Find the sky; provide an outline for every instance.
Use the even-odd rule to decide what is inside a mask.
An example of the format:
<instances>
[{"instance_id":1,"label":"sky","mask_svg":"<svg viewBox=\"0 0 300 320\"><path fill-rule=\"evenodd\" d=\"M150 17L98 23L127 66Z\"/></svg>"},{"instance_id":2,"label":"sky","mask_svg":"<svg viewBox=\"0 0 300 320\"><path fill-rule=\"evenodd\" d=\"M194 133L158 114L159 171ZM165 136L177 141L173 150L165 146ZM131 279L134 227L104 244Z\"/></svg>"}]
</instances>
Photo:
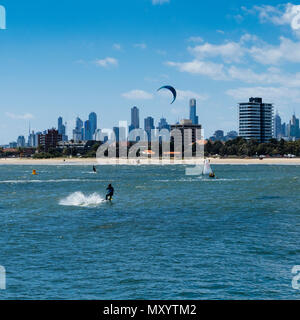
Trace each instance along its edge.
<instances>
[{"instance_id":1,"label":"sky","mask_svg":"<svg viewBox=\"0 0 300 320\"><path fill-rule=\"evenodd\" d=\"M189 98L196 98L199 118L207 138L217 129L228 131L237 129L237 103L247 101L252 96L261 96L266 102L273 103L284 121L288 121L294 112L300 116L300 6L296 3L277 1L233 0L227 1L171 0L87 0L83 1L61 0L0 0L0 5L6 9L6 29L0 29L0 145L15 141L19 135L28 135L29 122L32 130L41 131L57 126L57 117L62 116L67 125L67 132L70 136L77 116L86 121L91 111L97 112L99 128L110 128L125 120L130 121L130 109L134 106L139 106L141 123L146 116L153 116L156 124L163 115L170 124L189 116ZM178 90L178 100L171 105L172 98L168 92L156 92L162 85L172 85Z\"/></svg>"}]
</instances>

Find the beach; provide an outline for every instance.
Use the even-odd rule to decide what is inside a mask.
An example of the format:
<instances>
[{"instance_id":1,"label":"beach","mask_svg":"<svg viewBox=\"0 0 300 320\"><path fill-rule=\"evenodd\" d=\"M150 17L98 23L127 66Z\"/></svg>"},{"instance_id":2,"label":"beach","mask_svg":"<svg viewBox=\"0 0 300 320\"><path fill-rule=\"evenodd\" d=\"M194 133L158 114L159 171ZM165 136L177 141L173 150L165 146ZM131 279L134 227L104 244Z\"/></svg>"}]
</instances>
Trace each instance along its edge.
<instances>
[{"instance_id":1,"label":"beach","mask_svg":"<svg viewBox=\"0 0 300 320\"><path fill-rule=\"evenodd\" d=\"M166 159L158 160L160 159L113 159L77 158L61 158L43 159L21 158L0 158L0 165L194 165L203 163L203 159L187 159L183 160L175 159L170 160ZM212 165L300 165L300 158L265 158L262 160L255 158L206 158L209 159Z\"/></svg>"}]
</instances>

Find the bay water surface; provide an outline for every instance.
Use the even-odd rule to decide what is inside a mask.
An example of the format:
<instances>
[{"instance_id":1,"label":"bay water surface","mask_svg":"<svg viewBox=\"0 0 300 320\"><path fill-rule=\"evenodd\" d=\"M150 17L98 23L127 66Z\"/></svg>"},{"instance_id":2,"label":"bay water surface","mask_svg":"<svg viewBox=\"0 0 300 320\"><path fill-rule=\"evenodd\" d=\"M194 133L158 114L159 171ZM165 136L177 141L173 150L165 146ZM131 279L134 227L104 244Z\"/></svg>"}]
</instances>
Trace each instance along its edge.
<instances>
[{"instance_id":1,"label":"bay water surface","mask_svg":"<svg viewBox=\"0 0 300 320\"><path fill-rule=\"evenodd\" d=\"M97 175L93 173L90 166L69 165L53 166L19 166L1 165L0 172L0 263L6 270L6 290L0 290L0 299L299 299L300 292L292 288L293 275L291 271L294 265L300 265L300 166L237 165L215 165L216 179L185 175L186 166L99 166ZM110 183L116 188L112 203L104 201L106 187ZM37 169L38 176L31 175L32 169Z\"/></svg>"}]
</instances>

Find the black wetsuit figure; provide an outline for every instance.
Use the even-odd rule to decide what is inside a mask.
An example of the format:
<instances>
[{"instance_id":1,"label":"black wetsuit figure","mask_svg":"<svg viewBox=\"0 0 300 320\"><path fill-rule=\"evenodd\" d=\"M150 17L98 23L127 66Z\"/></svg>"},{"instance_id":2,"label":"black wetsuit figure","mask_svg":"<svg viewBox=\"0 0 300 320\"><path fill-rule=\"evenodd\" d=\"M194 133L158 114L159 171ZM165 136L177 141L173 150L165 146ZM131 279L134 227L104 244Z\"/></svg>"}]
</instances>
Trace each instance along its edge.
<instances>
[{"instance_id":1,"label":"black wetsuit figure","mask_svg":"<svg viewBox=\"0 0 300 320\"><path fill-rule=\"evenodd\" d=\"M108 190L108 194L106 196L106 200L111 200L113 195L114 195L114 189L110 183L106 190Z\"/></svg>"}]
</instances>

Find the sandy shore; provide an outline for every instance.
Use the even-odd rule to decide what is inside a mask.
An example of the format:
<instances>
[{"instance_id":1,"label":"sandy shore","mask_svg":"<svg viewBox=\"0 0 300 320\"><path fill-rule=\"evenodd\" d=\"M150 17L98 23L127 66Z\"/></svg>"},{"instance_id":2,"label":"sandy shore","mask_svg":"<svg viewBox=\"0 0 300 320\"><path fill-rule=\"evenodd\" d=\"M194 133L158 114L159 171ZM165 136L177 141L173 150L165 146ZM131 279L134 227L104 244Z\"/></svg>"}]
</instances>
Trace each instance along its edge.
<instances>
[{"instance_id":1,"label":"sandy shore","mask_svg":"<svg viewBox=\"0 0 300 320\"><path fill-rule=\"evenodd\" d=\"M0 165L139 165L166 165L183 164L190 165L201 164L204 162L198 159L198 161L194 159L178 160L155 160L141 159L138 161L134 159L102 159L80 158L68 158L42 159L10 158L0 158ZM258 165L256 164L265 165L300 165L300 158L295 158L291 159L287 158L266 158L262 160L256 159L218 159L210 158L211 164L234 165Z\"/></svg>"}]
</instances>

